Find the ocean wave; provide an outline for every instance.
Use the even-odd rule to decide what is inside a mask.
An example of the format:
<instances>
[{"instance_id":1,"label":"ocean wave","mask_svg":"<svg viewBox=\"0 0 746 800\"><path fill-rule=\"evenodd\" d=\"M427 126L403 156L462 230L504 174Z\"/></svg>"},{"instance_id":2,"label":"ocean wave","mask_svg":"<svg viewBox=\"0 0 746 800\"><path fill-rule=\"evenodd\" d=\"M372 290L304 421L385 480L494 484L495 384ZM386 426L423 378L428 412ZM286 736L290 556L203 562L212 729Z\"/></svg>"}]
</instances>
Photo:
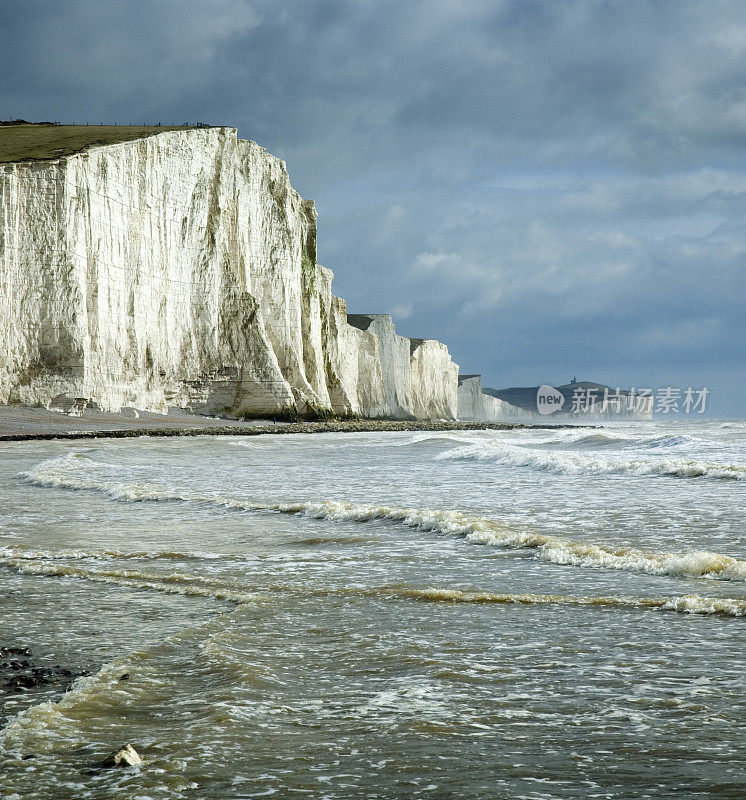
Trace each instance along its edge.
<instances>
[{"instance_id":1,"label":"ocean wave","mask_svg":"<svg viewBox=\"0 0 746 800\"><path fill-rule=\"evenodd\" d=\"M686 595L668 600L660 606L661 610L683 613L711 615L746 616L746 600L723 598L704 597L697 595Z\"/></svg>"},{"instance_id":2,"label":"ocean wave","mask_svg":"<svg viewBox=\"0 0 746 800\"><path fill-rule=\"evenodd\" d=\"M633 447L653 449L662 448L687 447L702 444L704 440L693 436L684 434L651 436L642 434L626 436L603 433L595 433L578 437L570 441L570 445L585 447L589 446L602 447Z\"/></svg>"},{"instance_id":3,"label":"ocean wave","mask_svg":"<svg viewBox=\"0 0 746 800\"><path fill-rule=\"evenodd\" d=\"M112 569L89 569L48 560L42 561L35 557L27 558L20 554L13 555L0 555L0 564L25 574L41 576L84 579L90 581L187 596L202 597L238 603L247 603L255 601L258 596L254 593L247 593L239 587L225 581L182 573L174 573L166 575L154 575L136 570Z\"/></svg>"},{"instance_id":4,"label":"ocean wave","mask_svg":"<svg viewBox=\"0 0 746 800\"><path fill-rule=\"evenodd\" d=\"M457 448L438 454L435 459L442 460L490 461L497 463L565 474L626 474L643 476L654 475L673 477L701 477L719 479L746 480L746 465L734 463L726 464L673 456L649 456L645 455L613 456L602 456L583 453L551 451L514 445L496 441L486 441L475 444Z\"/></svg>"},{"instance_id":5,"label":"ocean wave","mask_svg":"<svg viewBox=\"0 0 746 800\"><path fill-rule=\"evenodd\" d=\"M722 554L706 551L693 551L657 553L626 546L590 543L529 530L515 530L496 520L477 517L453 510L412 508L333 501L309 501L269 504L195 491L177 491L151 483L114 480L111 475L122 471L111 465L101 465L101 475L97 478L95 462L68 454L41 463L22 475L23 479L37 486L100 491L117 500L131 502L154 501L179 501L209 503L223 508L246 511L297 514L338 522L391 521L413 529L463 537L471 543L499 547L536 550L539 558L550 563L589 568L599 568L680 577L746 581L746 561Z\"/></svg>"},{"instance_id":6,"label":"ocean wave","mask_svg":"<svg viewBox=\"0 0 746 800\"><path fill-rule=\"evenodd\" d=\"M141 560L196 561L224 559L231 557L225 554L201 551L154 550L140 551L124 551L112 549L42 551L22 548L11 548L7 546L0 546L0 558L11 553L28 560L90 560L97 561L102 559L131 560Z\"/></svg>"},{"instance_id":7,"label":"ocean wave","mask_svg":"<svg viewBox=\"0 0 746 800\"><path fill-rule=\"evenodd\" d=\"M31 745L35 753L45 754L52 753L61 740L70 748L84 746L87 742L71 712L84 703L107 700L110 696L121 674L133 668L123 658L104 666L96 675L78 678L61 700L38 703L14 716L0 732L0 750L21 753Z\"/></svg>"},{"instance_id":8,"label":"ocean wave","mask_svg":"<svg viewBox=\"0 0 746 800\"><path fill-rule=\"evenodd\" d=\"M698 595L688 595L669 599L665 598L637 598L631 597L597 596L592 597L526 593L520 594L466 591L447 589L408 589L395 592L401 596L426 602L525 605L559 605L649 609L694 614L746 617L746 600L706 597Z\"/></svg>"},{"instance_id":9,"label":"ocean wave","mask_svg":"<svg viewBox=\"0 0 746 800\"><path fill-rule=\"evenodd\" d=\"M632 443L637 440L632 437L628 437L616 436L604 433L595 433L580 436L568 441L562 442L575 446L585 447L588 446L596 447L601 446L614 446Z\"/></svg>"},{"instance_id":10,"label":"ocean wave","mask_svg":"<svg viewBox=\"0 0 746 800\"><path fill-rule=\"evenodd\" d=\"M279 504L275 509L284 513L298 513L317 518L338 521L364 522L377 519L394 521L415 529L462 536L471 543L514 548L536 549L540 558L551 563L591 568L603 568L650 574L746 581L746 562L726 555L705 551L687 551L679 553L659 553L644 551L636 548L594 544L531 531L515 531L494 520L475 517L457 511L402 508L349 503L336 501Z\"/></svg>"},{"instance_id":11,"label":"ocean wave","mask_svg":"<svg viewBox=\"0 0 746 800\"><path fill-rule=\"evenodd\" d=\"M413 436L403 441L395 442L391 442L396 446L407 446L423 444L446 442L452 442L458 444L468 444L473 443L474 437L468 434L464 435L460 435L454 432L445 431L443 432L424 432ZM387 441L382 444L389 447L389 442Z\"/></svg>"},{"instance_id":12,"label":"ocean wave","mask_svg":"<svg viewBox=\"0 0 746 800\"><path fill-rule=\"evenodd\" d=\"M651 448L660 448L689 447L693 445L701 445L706 443L706 440L695 436L684 434L678 434L676 435L667 435L648 437L643 439L641 443L646 447Z\"/></svg>"},{"instance_id":13,"label":"ocean wave","mask_svg":"<svg viewBox=\"0 0 746 800\"><path fill-rule=\"evenodd\" d=\"M618 431L598 430L589 433L587 428L561 430L546 438L532 439L531 444L535 446L558 446L574 448L583 448L587 447L598 448L631 448L635 447L650 448L660 448L679 447L704 444L706 440L686 434L651 435L646 431L623 433Z\"/></svg>"},{"instance_id":14,"label":"ocean wave","mask_svg":"<svg viewBox=\"0 0 746 800\"><path fill-rule=\"evenodd\" d=\"M639 441L634 437L627 437L601 432L588 433L586 429L575 431L567 429L559 431L555 434L541 438L530 437L528 444L534 447L569 448L596 448L621 446ZM466 444L481 444L482 440L472 440ZM489 442L503 441L493 438ZM541 431L543 435L547 431Z\"/></svg>"},{"instance_id":15,"label":"ocean wave","mask_svg":"<svg viewBox=\"0 0 746 800\"><path fill-rule=\"evenodd\" d=\"M26 574L51 577L73 578L165 593L208 598L240 604L255 603L269 593L312 595L316 597L345 596L372 597L452 603L596 606L641 608L701 614L717 614L729 616L746 616L746 599L718 598L689 595L671 598L589 597L530 593L518 594L460 590L444 588L422 588L403 586L359 587L349 586L340 588L320 586L314 589L288 584L264 583L259 591L232 581L179 572L163 575L128 569L91 569L59 562L57 553L49 553L46 561L39 560L42 553L13 552L6 548L0 559L0 564ZM692 570L692 562L678 567ZM696 569L707 568L706 562L700 562ZM298 513L293 506L290 513Z\"/></svg>"}]
</instances>

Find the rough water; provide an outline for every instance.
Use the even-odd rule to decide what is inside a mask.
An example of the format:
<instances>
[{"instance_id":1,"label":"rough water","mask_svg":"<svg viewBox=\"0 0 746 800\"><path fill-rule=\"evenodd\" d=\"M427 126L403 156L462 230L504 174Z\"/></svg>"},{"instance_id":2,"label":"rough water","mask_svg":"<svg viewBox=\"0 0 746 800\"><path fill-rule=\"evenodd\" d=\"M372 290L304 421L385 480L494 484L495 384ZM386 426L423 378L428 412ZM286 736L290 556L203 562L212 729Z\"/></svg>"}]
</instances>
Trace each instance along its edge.
<instances>
[{"instance_id":1,"label":"rough water","mask_svg":"<svg viewBox=\"0 0 746 800\"><path fill-rule=\"evenodd\" d=\"M7 443L0 445L0 646L29 647L36 663L83 672L67 693L51 685L4 693L0 715L0 798L330 798L741 798L746 796L746 536L746 422L687 421L614 424L601 428L430 433L385 433ZM126 742L147 762L141 768L101 769L98 762Z\"/></svg>"}]
</instances>

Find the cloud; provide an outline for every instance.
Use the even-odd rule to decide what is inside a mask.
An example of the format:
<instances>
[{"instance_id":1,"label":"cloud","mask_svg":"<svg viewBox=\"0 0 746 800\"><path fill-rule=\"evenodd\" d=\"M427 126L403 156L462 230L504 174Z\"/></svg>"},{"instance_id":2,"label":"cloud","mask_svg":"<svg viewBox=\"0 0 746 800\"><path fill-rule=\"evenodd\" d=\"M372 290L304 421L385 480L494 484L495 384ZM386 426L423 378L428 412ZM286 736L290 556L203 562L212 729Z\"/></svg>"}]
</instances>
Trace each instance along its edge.
<instances>
[{"instance_id":1,"label":"cloud","mask_svg":"<svg viewBox=\"0 0 746 800\"><path fill-rule=\"evenodd\" d=\"M68 0L63 4L42 0L7 0L3 11L5 40L3 49L4 87L1 95L4 107L17 109L19 115L53 117L65 121L140 121L152 116L180 122L182 115L176 112L190 93L203 91L208 84L214 88L215 72L221 49L259 25L259 17L249 0L126 0L122 2L94 2L90 0Z\"/></svg>"},{"instance_id":2,"label":"cloud","mask_svg":"<svg viewBox=\"0 0 746 800\"><path fill-rule=\"evenodd\" d=\"M440 273L442 277L448 277L452 272L460 267L461 258L457 253L431 252L423 252L416 255L410 272L415 275L431 275L436 272Z\"/></svg>"},{"instance_id":3,"label":"cloud","mask_svg":"<svg viewBox=\"0 0 746 800\"><path fill-rule=\"evenodd\" d=\"M391 309L391 314L394 320L402 319L406 319L412 316L414 308L413 304L409 304L396 306Z\"/></svg>"}]
</instances>

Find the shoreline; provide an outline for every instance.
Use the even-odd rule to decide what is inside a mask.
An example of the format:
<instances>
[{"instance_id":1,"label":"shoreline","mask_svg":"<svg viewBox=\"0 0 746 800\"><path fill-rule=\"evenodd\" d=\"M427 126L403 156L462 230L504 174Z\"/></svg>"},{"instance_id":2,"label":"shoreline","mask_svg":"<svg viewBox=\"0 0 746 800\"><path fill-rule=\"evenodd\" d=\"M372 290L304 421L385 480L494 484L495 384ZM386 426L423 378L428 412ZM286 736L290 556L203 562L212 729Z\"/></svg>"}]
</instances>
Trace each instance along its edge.
<instances>
[{"instance_id":1,"label":"shoreline","mask_svg":"<svg viewBox=\"0 0 746 800\"><path fill-rule=\"evenodd\" d=\"M416 432L443 431L572 428L577 427L594 428L598 425L587 425L540 423L432 421L426 420L378 420L374 419L317 421L313 422L275 423L271 420L256 420L250 421L201 417L185 413L176 415L161 415L144 412L135 417L134 412L128 417L100 412L75 417L46 409L4 405L0 410L0 442L116 438L207 436L254 436L270 434L393 432L410 431Z\"/></svg>"}]
</instances>

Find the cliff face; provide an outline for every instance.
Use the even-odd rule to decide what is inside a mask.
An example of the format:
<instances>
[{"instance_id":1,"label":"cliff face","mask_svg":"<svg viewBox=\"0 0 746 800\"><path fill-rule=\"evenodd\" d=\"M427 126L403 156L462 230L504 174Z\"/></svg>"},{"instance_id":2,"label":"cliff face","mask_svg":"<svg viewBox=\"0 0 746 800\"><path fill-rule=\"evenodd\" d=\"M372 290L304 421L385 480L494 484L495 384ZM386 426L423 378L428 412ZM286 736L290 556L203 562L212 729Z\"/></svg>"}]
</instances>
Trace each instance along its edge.
<instances>
[{"instance_id":1,"label":"cliff face","mask_svg":"<svg viewBox=\"0 0 746 800\"><path fill-rule=\"evenodd\" d=\"M410 346L410 340L397 334L391 316L386 314L348 314L348 322L360 330L375 334L378 341L384 390L384 403L387 415L399 419L411 419L415 417L412 401L412 388Z\"/></svg>"},{"instance_id":2,"label":"cliff face","mask_svg":"<svg viewBox=\"0 0 746 800\"><path fill-rule=\"evenodd\" d=\"M331 293L332 272L316 264L316 208L291 188L285 164L254 143L237 139L234 128L212 128L203 130L171 131L139 140L97 147L56 160L0 164L0 402L47 405L60 398L86 398L111 411L126 405L164 411L170 404L208 413L272 414L290 408L379 416L456 417L456 369L442 344L427 340L409 355L409 343L380 322L372 331L348 325L346 304Z\"/></svg>"},{"instance_id":3,"label":"cliff face","mask_svg":"<svg viewBox=\"0 0 746 800\"><path fill-rule=\"evenodd\" d=\"M458 380L458 419L468 421L513 421L522 417L523 413L522 409L482 392L482 375L459 375Z\"/></svg>"},{"instance_id":4,"label":"cliff face","mask_svg":"<svg viewBox=\"0 0 746 800\"><path fill-rule=\"evenodd\" d=\"M481 375L459 375L458 380L458 391L457 395L458 409L458 416L459 420L478 421L483 420L485 414L482 391L482 384Z\"/></svg>"},{"instance_id":5,"label":"cliff face","mask_svg":"<svg viewBox=\"0 0 746 800\"><path fill-rule=\"evenodd\" d=\"M525 419L523 410L504 401L486 394L482 394L483 414L482 421L515 421Z\"/></svg>"},{"instance_id":6,"label":"cliff face","mask_svg":"<svg viewBox=\"0 0 746 800\"><path fill-rule=\"evenodd\" d=\"M397 335L391 316L386 314L349 314L347 318L349 323L362 331L375 334L378 341L383 382L385 415L399 419L456 419L458 411L457 393L458 379L458 365L454 364L445 345L434 340L411 339Z\"/></svg>"},{"instance_id":7,"label":"cliff face","mask_svg":"<svg viewBox=\"0 0 746 800\"><path fill-rule=\"evenodd\" d=\"M427 339L411 339L411 365L410 369L412 405L414 415L418 418L437 418L456 419L458 415L457 387L458 383L458 365L452 362L447 347L439 341Z\"/></svg>"}]
</instances>

